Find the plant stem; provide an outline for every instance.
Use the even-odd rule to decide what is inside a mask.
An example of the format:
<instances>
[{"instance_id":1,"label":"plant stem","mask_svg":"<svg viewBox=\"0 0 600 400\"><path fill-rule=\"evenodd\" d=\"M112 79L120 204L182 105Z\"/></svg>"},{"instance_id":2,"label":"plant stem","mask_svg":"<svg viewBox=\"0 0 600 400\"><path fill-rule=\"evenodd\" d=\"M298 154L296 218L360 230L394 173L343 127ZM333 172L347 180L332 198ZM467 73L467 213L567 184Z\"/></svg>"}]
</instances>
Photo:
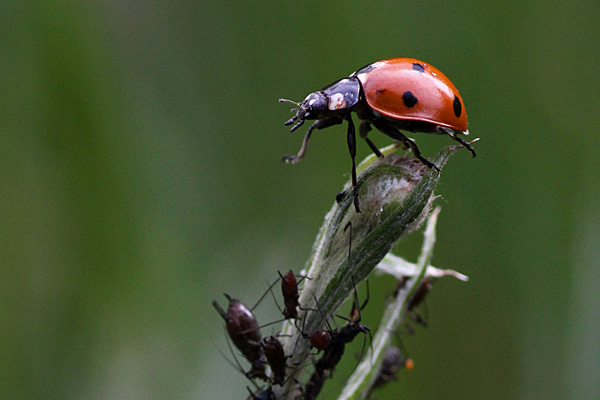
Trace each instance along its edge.
<instances>
[{"instance_id":1,"label":"plant stem","mask_svg":"<svg viewBox=\"0 0 600 400\"><path fill-rule=\"evenodd\" d=\"M440 210L438 206L432 213L428 221L424 236L424 241L417 265L418 273L406 282L405 286L399 290L394 300L387 306L376 334L364 360L358 366L346 384L338 400L357 400L366 398L376 381L384 358L385 352L390 345L398 328L406 313L410 300L414 295L425 278L425 274L433 253L433 248L435 241L435 227Z\"/></svg>"}]
</instances>

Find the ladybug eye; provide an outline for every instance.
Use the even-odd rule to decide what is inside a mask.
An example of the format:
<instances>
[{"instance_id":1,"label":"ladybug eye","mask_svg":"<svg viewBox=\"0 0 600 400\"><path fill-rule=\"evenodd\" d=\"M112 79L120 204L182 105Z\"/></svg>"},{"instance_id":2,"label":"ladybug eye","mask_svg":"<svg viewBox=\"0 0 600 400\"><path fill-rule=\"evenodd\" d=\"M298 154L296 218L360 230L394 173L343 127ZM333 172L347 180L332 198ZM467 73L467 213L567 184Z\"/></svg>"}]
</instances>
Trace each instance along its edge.
<instances>
[{"instance_id":1,"label":"ladybug eye","mask_svg":"<svg viewBox=\"0 0 600 400\"><path fill-rule=\"evenodd\" d=\"M307 105L308 105L310 109L314 109L316 110L322 108L326 103L324 96L317 94L313 95L312 94L308 100L307 98Z\"/></svg>"}]
</instances>

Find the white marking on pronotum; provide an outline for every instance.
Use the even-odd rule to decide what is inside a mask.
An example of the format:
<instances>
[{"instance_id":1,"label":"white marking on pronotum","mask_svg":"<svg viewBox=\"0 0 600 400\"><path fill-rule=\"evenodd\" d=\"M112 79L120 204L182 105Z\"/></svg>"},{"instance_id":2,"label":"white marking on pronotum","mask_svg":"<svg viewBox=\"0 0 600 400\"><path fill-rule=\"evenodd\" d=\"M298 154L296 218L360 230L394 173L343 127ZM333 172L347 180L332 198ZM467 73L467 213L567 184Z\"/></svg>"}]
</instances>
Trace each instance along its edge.
<instances>
[{"instance_id":1,"label":"white marking on pronotum","mask_svg":"<svg viewBox=\"0 0 600 400\"><path fill-rule=\"evenodd\" d=\"M342 93L337 93L329 97L328 109L333 110L338 110L346 107L346 102Z\"/></svg>"}]
</instances>

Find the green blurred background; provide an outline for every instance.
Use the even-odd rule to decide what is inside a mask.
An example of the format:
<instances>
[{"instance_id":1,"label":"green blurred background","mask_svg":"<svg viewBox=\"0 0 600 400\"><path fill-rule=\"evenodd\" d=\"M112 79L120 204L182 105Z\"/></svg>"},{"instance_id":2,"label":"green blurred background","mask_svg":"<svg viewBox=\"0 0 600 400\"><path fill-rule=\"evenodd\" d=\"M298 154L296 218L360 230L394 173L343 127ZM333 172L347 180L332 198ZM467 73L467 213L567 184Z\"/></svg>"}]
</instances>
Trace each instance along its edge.
<instances>
[{"instance_id":1,"label":"green blurred background","mask_svg":"<svg viewBox=\"0 0 600 400\"><path fill-rule=\"evenodd\" d=\"M348 176L350 166L343 126L315 133L306 159L295 167L280 163L281 155L298 151L305 128L291 134L282 123L290 117L289 105L277 104L279 96L296 100L372 61L406 55L430 62L451 77L466 102L472 136L481 138L475 160L465 150L456 154L444 170L439 188L441 211L434 265L466 272L472 281L440 280L427 300L430 327L404 340L416 367L400 375L400 382L377 393L377 398L508 399L600 399L600 263L599 116L600 90L600 3L596 1L418 2L170 2L148 1L33 2L8 0L0 6L0 87L1 167L0 399L242 399L247 382L216 350L227 352L221 320L210 303L225 291L252 304L281 270L302 268L320 224ZM372 304L365 310L367 324L376 326L385 295L394 285L389 280L371 279ZM451 142L448 138L414 134L427 156ZM422 234L414 234L397 247L396 252L412 260L418 254ZM271 298L256 311L263 321L278 317ZM351 360L335 375L341 382L356 362ZM324 399L336 398L336 383L326 387ZM380 147L391 141L374 131L372 137ZM368 154L368 146L360 142L359 160Z\"/></svg>"}]
</instances>

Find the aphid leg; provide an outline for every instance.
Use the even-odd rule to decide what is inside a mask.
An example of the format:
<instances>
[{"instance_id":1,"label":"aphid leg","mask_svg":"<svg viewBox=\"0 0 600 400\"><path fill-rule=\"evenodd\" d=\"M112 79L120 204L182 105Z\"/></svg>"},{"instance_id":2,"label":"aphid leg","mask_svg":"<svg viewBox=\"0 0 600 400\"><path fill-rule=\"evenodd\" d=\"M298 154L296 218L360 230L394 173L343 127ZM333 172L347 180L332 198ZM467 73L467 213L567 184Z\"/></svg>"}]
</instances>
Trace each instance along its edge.
<instances>
[{"instance_id":1,"label":"aphid leg","mask_svg":"<svg viewBox=\"0 0 600 400\"><path fill-rule=\"evenodd\" d=\"M412 336L415 334L415 330L412 326L408 321L405 321L402 326L404 327L404 330L400 332L400 328L399 327L399 332L405 334Z\"/></svg>"},{"instance_id":2,"label":"aphid leg","mask_svg":"<svg viewBox=\"0 0 600 400\"><path fill-rule=\"evenodd\" d=\"M366 297L364 301L361 306L360 305L359 311L361 311L365 308L368 303L370 299L370 292L369 281L367 277L366 282L366 290L367 292Z\"/></svg>"},{"instance_id":3,"label":"aphid leg","mask_svg":"<svg viewBox=\"0 0 600 400\"><path fill-rule=\"evenodd\" d=\"M322 310L315 295L313 293L313 297L315 301L317 308L317 309L324 321L326 325L329 332L332 332L333 330L327 318L322 311ZM338 328L334 318L332 318L332 319L334 323L335 329L337 332Z\"/></svg>"},{"instance_id":4,"label":"aphid leg","mask_svg":"<svg viewBox=\"0 0 600 400\"><path fill-rule=\"evenodd\" d=\"M228 335L225 335L228 348L234 360L235 364L215 345L217 350L230 366L237 370L245 376L252 384L256 389L260 389L260 388L253 379L248 376L244 370L239 360L235 354L234 350L229 339Z\"/></svg>"},{"instance_id":5,"label":"aphid leg","mask_svg":"<svg viewBox=\"0 0 600 400\"><path fill-rule=\"evenodd\" d=\"M307 313L305 313L304 316L302 325L302 329L299 329L300 335L298 335L291 354L295 354L295 351L300 338L301 337L306 338L304 339L310 338L310 336L304 332L305 325ZM298 328L298 327L295 323L296 328Z\"/></svg>"},{"instance_id":6,"label":"aphid leg","mask_svg":"<svg viewBox=\"0 0 600 400\"><path fill-rule=\"evenodd\" d=\"M424 302L423 303L420 307L422 309L422 313L415 310L411 310L411 311L407 313L407 317L411 319L414 322L426 328L428 327L428 313L427 304L428 303Z\"/></svg>"},{"instance_id":7,"label":"aphid leg","mask_svg":"<svg viewBox=\"0 0 600 400\"><path fill-rule=\"evenodd\" d=\"M283 310L278 303L277 299L273 290L272 291L272 287L273 286L269 287L269 292L270 290L271 294L276 306L281 313L283 314Z\"/></svg>"},{"instance_id":8,"label":"aphid leg","mask_svg":"<svg viewBox=\"0 0 600 400\"><path fill-rule=\"evenodd\" d=\"M345 117L348 122L347 141L350 154L352 162L352 172L351 170L354 201L355 211L360 214L358 194L356 167L356 163L355 161L356 155L356 146L355 127L350 114Z\"/></svg>"},{"instance_id":9,"label":"aphid leg","mask_svg":"<svg viewBox=\"0 0 600 400\"><path fill-rule=\"evenodd\" d=\"M369 341L369 346L371 354L372 356L373 352L372 335L370 330L368 327L364 326L365 331L364 329L363 333L365 333L362 346L361 351L357 359L359 361L358 362L355 368L359 366L358 365L361 361L365 351L367 340L367 336ZM372 363L373 359L371 356L370 363Z\"/></svg>"},{"instance_id":10,"label":"aphid leg","mask_svg":"<svg viewBox=\"0 0 600 400\"><path fill-rule=\"evenodd\" d=\"M359 307L359 302L357 290L353 278L351 277L352 282L354 290L353 302L349 318L336 314L340 318L346 321L354 323L359 323L361 320L361 311L365 308L368 303L370 299L370 295L369 282L367 278L366 280L367 294L364 302Z\"/></svg>"},{"instance_id":11,"label":"aphid leg","mask_svg":"<svg viewBox=\"0 0 600 400\"><path fill-rule=\"evenodd\" d=\"M275 280L272 284L270 284L268 288L261 296L257 301L252 307L252 308L249 310L254 311L257 306L261 303L264 298L269 292L273 293L272 290L273 286L279 282L279 280ZM276 300L275 301L277 306L279 307ZM274 295L273 296L275 299Z\"/></svg>"},{"instance_id":12,"label":"aphid leg","mask_svg":"<svg viewBox=\"0 0 600 400\"><path fill-rule=\"evenodd\" d=\"M290 155L285 155L282 160L287 163L291 163L293 164L299 161L305 155L310 137L314 129L321 129L329 127L343 122L342 120L336 117L331 117L329 118L325 118L315 121L309 128L304 138L303 143L300 150L296 156Z\"/></svg>"},{"instance_id":13,"label":"aphid leg","mask_svg":"<svg viewBox=\"0 0 600 400\"><path fill-rule=\"evenodd\" d=\"M366 121L364 121L360 124L359 129L359 133L360 137L364 139L367 143L371 149L372 151L377 157L381 158L384 156L383 155L374 143L368 138L368 134L372 129L370 123Z\"/></svg>"},{"instance_id":14,"label":"aphid leg","mask_svg":"<svg viewBox=\"0 0 600 400\"><path fill-rule=\"evenodd\" d=\"M295 275L300 278L297 283L299 284L305 279L312 280L312 278L311 278L306 275Z\"/></svg>"}]
</instances>

